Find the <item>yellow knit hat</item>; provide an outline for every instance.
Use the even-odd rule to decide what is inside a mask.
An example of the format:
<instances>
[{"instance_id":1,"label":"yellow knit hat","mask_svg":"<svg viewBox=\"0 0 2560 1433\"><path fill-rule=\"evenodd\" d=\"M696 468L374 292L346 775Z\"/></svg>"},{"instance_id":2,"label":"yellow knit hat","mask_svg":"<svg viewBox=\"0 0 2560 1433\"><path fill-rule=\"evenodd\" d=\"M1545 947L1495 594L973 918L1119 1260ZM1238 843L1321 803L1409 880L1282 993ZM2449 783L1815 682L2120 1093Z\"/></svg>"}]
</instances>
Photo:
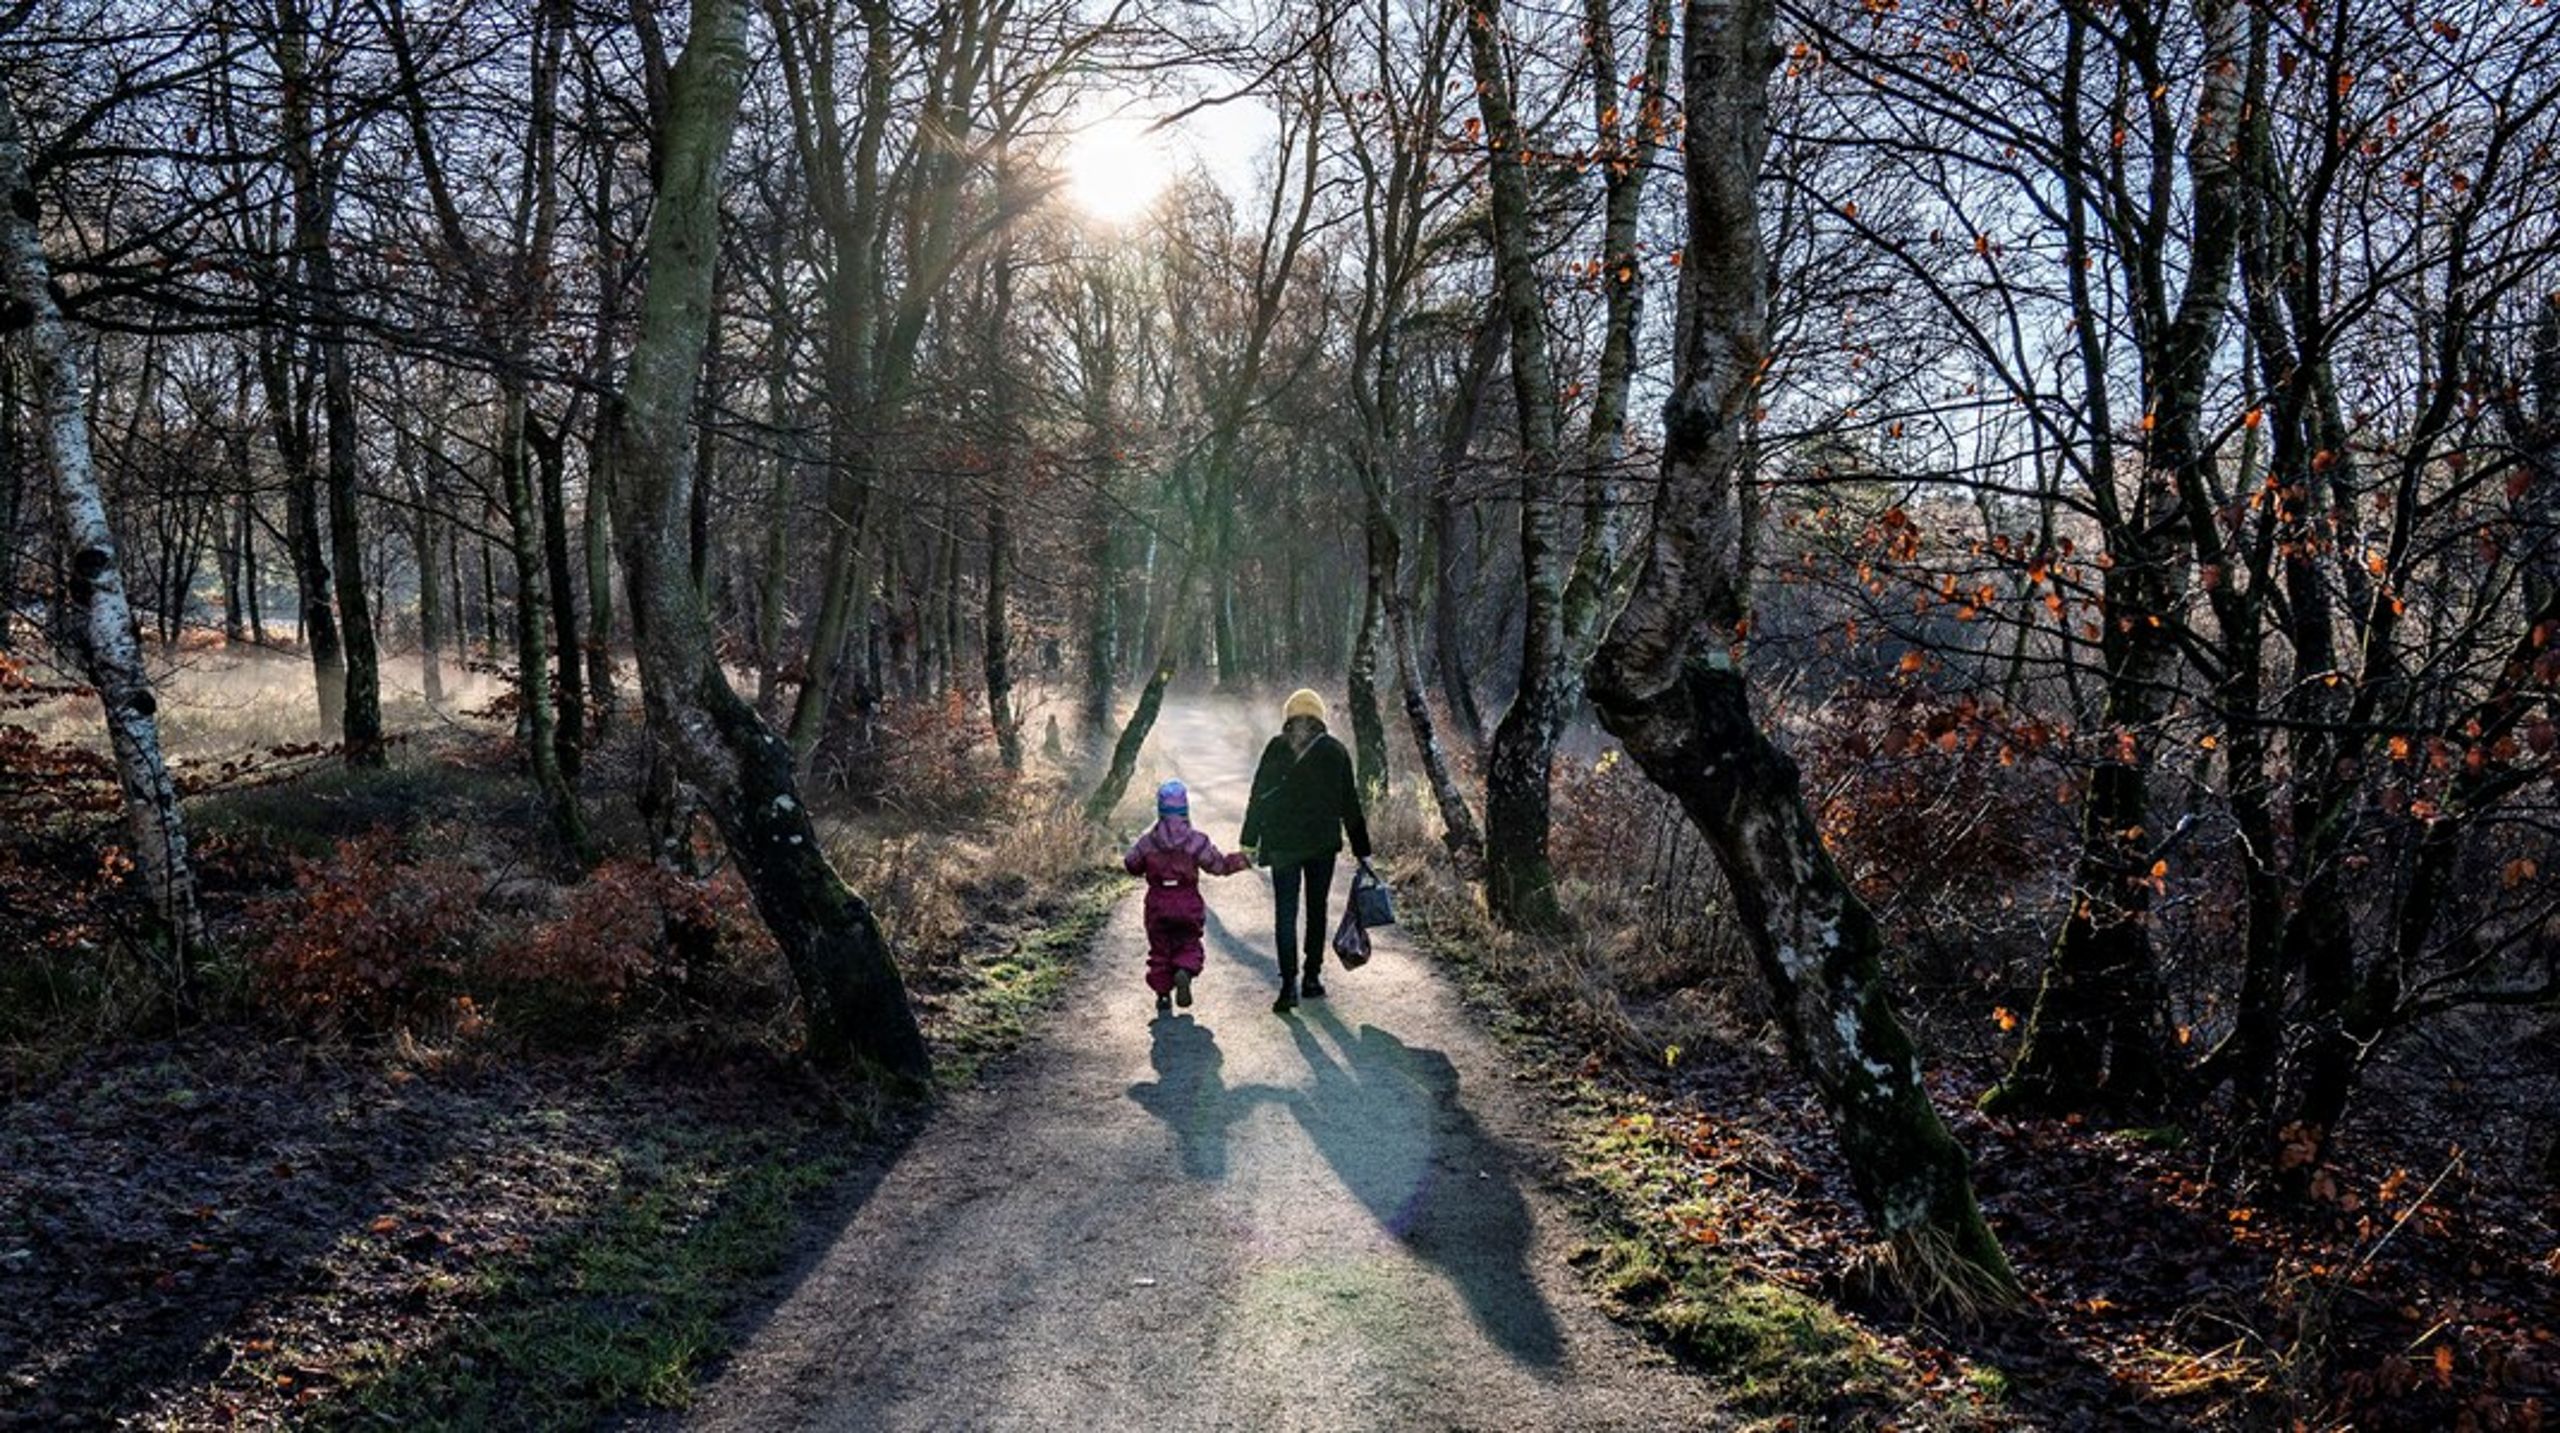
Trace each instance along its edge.
<instances>
[{"instance_id":1,"label":"yellow knit hat","mask_svg":"<svg viewBox=\"0 0 2560 1433\"><path fill-rule=\"evenodd\" d=\"M1312 689L1301 689L1289 695L1284 705L1284 721L1302 716L1313 718L1321 722L1327 719L1327 708L1323 697Z\"/></svg>"}]
</instances>

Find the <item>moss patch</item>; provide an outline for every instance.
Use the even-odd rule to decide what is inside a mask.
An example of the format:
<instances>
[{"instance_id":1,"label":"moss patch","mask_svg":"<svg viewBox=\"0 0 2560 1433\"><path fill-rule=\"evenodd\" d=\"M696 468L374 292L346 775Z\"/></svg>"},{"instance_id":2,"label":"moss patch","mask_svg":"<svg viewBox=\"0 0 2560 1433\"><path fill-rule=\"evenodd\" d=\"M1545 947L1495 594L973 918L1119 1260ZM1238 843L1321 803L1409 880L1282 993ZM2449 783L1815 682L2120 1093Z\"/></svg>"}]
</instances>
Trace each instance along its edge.
<instances>
[{"instance_id":1,"label":"moss patch","mask_svg":"<svg viewBox=\"0 0 2560 1433\"><path fill-rule=\"evenodd\" d=\"M958 964L961 977L955 987L937 992L932 1028L939 1081L948 1088L975 1081L991 1062L1026 1040L1038 1018L1051 1006L1116 904L1135 884L1117 872L1097 867L1060 896L1046 922L968 954Z\"/></svg>"}]
</instances>

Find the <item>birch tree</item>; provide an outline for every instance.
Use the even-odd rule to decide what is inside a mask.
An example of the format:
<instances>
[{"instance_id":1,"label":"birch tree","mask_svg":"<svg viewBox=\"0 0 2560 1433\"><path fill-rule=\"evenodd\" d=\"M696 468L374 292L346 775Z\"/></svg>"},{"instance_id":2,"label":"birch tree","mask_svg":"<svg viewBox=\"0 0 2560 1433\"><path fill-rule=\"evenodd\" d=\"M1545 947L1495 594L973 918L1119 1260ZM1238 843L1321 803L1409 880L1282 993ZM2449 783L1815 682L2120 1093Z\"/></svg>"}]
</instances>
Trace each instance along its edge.
<instances>
[{"instance_id":1,"label":"birch tree","mask_svg":"<svg viewBox=\"0 0 2560 1433\"><path fill-rule=\"evenodd\" d=\"M182 993L190 952L204 936L182 813L158 734L158 699L147 671L92 456L85 385L76 349L54 295L51 270L38 229L39 207L13 97L0 88L0 255L0 266L33 376L32 406L41 449L52 476L58 527L70 579L64 595L78 607L77 620L65 623L85 678L99 694L123 798L130 854L158 926L174 945L174 986Z\"/></svg>"}]
</instances>

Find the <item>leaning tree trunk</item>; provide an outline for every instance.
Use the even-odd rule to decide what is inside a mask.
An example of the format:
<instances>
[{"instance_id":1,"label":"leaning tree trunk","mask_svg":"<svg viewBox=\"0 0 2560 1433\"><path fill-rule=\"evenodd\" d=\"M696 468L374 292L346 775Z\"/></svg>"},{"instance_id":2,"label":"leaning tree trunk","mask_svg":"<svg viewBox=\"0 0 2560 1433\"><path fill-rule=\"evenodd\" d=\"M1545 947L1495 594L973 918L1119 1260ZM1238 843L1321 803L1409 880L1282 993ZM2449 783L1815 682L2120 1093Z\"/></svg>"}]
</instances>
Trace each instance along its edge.
<instances>
[{"instance_id":1,"label":"leaning tree trunk","mask_svg":"<svg viewBox=\"0 0 2560 1433\"><path fill-rule=\"evenodd\" d=\"M886 938L869 907L829 867L797 788L792 750L728 684L700 593L690 578L687 534L692 470L684 431L696 408L718 252L718 173L737 115L745 58L743 10L737 0L693 0L690 32L667 89L658 198L646 231L647 273L627 383L617 407L615 515L637 643L641 684L652 737L718 828L785 957L804 1007L810 1056L824 1066L866 1061L905 1078L928 1074L929 1058Z\"/></svg>"},{"instance_id":2,"label":"leaning tree trunk","mask_svg":"<svg viewBox=\"0 0 2560 1433\"><path fill-rule=\"evenodd\" d=\"M1451 769L1428 699L1428 690L1421 668L1408 598L1398 576L1401 557L1401 537L1381 498L1373 492L1367 506L1371 562L1383 569L1379 578L1383 623L1410 731L1423 772L1442 821L1444 844L1461 873L1472 874L1481 869L1483 836Z\"/></svg>"},{"instance_id":3,"label":"leaning tree trunk","mask_svg":"<svg viewBox=\"0 0 2560 1433\"><path fill-rule=\"evenodd\" d=\"M1690 324L1665 416L1662 486L1636 587L1595 657L1589 688L1602 720L1652 780L1679 800L1714 850L1792 1053L1809 1074L1836 1129L1856 1195L1921 1293L2003 1301L2016 1297L2015 1281L1973 1198L1967 1158L1943 1125L1922 1084L1916 1052L1893 1012L1883 966L1884 934L1824 849L1791 760L1757 727L1736 653L1742 641L1741 491L1747 480L1747 440L1768 347L1767 261L1761 246L1756 184L1766 146L1766 76L1773 65L1772 0L1687 0L1684 43L1688 241L1680 280Z\"/></svg>"},{"instance_id":4,"label":"leaning tree trunk","mask_svg":"<svg viewBox=\"0 0 2560 1433\"><path fill-rule=\"evenodd\" d=\"M1085 542L1093 577L1087 592L1085 672L1081 706L1081 748L1089 759L1099 753L1110 723L1119 653L1118 625L1120 598L1119 548L1111 492L1111 471L1107 447L1098 444L1091 507L1085 518Z\"/></svg>"},{"instance_id":5,"label":"leaning tree trunk","mask_svg":"<svg viewBox=\"0 0 2560 1433\"><path fill-rule=\"evenodd\" d=\"M1147 642L1151 660L1149 676L1114 746L1106 770L1084 804L1085 819L1096 824L1107 822L1124 797L1147 738L1160 712L1161 702L1179 666L1174 617L1186 607L1199 563L1199 549L1188 549L1169 592L1154 602Z\"/></svg>"},{"instance_id":6,"label":"leaning tree trunk","mask_svg":"<svg viewBox=\"0 0 2560 1433\"><path fill-rule=\"evenodd\" d=\"M0 94L0 273L25 334L40 443L53 477L60 542L70 565L65 596L80 609L77 622L64 622L86 678L101 699L125 810L132 857L158 924L174 944L172 991L183 996L190 951L204 936L175 782L165 762L156 723L157 700L144 663L92 457L82 374L69 332L53 296L51 271L35 223L38 208L12 98Z\"/></svg>"}]
</instances>

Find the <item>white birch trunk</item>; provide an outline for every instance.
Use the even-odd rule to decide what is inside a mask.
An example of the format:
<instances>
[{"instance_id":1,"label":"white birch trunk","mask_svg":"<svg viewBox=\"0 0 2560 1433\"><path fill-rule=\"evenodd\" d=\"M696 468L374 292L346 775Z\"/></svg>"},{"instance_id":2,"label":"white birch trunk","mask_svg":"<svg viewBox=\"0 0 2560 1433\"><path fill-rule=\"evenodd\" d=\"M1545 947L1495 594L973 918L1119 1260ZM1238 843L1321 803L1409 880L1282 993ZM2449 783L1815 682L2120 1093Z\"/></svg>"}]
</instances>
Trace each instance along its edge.
<instances>
[{"instance_id":1,"label":"white birch trunk","mask_svg":"<svg viewBox=\"0 0 2560 1433\"><path fill-rule=\"evenodd\" d=\"M125 805L133 860L161 926L177 941L178 970L185 970L184 952L203 937L177 791L162 752L156 721L157 700L144 663L113 536L96 480L79 363L51 286L51 274L36 225L37 203L28 176L27 153L10 97L0 92L0 270L31 361L39 438L54 480L57 513L72 580L67 597L81 608L68 626L86 676L101 698Z\"/></svg>"}]
</instances>

